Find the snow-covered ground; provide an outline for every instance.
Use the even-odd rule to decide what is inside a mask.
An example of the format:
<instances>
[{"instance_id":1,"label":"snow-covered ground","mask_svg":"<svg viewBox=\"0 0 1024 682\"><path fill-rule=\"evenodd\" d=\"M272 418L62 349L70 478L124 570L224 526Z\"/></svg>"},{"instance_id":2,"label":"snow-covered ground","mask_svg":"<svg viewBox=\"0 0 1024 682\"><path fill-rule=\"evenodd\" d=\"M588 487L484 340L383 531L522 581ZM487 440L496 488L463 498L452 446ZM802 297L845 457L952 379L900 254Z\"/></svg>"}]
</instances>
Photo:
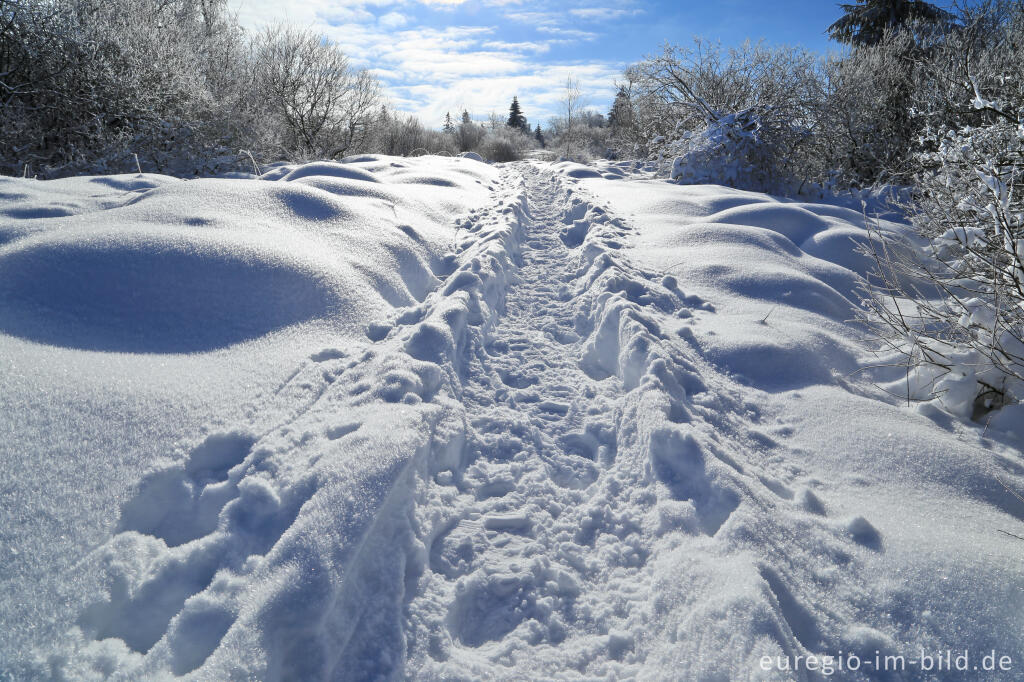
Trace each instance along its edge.
<instances>
[{"instance_id":1,"label":"snow-covered ground","mask_svg":"<svg viewBox=\"0 0 1024 682\"><path fill-rule=\"evenodd\" d=\"M199 679L524 679L528 678L815 679L823 672L777 668L807 654L868 661L845 678L878 678L875 654L907 657L894 679L930 678L919 656L949 651L1012 657L1006 680L1024 676L1024 543L999 532L1023 534L1024 506L1002 486L1024 491L1024 411L1007 407L986 425L964 424L932 404L910 407L875 384L899 386L899 368L873 368L854 318L858 279L868 265L852 246L866 235L860 213L832 205L797 203L716 186L680 186L626 172L625 167L526 162L495 167L475 159L371 157L276 168L261 179L178 180L153 174L39 181L0 178L0 581L0 678L133 679L191 675Z\"/></svg>"}]
</instances>

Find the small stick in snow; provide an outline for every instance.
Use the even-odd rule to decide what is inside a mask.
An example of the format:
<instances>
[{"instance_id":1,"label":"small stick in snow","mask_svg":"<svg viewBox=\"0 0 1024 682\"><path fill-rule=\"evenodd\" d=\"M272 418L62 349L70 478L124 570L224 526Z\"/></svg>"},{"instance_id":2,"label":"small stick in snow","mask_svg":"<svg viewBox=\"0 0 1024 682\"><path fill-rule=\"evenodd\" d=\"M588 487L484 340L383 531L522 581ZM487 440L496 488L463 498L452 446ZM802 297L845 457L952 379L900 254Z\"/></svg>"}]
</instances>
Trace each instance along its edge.
<instances>
[{"instance_id":1,"label":"small stick in snow","mask_svg":"<svg viewBox=\"0 0 1024 682\"><path fill-rule=\"evenodd\" d=\"M764 317L758 322L761 324L766 325L769 317L776 308L778 306L773 306Z\"/></svg>"},{"instance_id":2,"label":"small stick in snow","mask_svg":"<svg viewBox=\"0 0 1024 682\"><path fill-rule=\"evenodd\" d=\"M1014 491L1008 487L1006 483L1001 479L996 478L1005 489L1018 500L1022 503L1024 503L1024 497Z\"/></svg>"},{"instance_id":3,"label":"small stick in snow","mask_svg":"<svg viewBox=\"0 0 1024 682\"><path fill-rule=\"evenodd\" d=\"M252 164L257 175L261 177L262 173L259 168L257 164L251 151L247 150L240 150L240 153L243 153L247 155L252 163Z\"/></svg>"},{"instance_id":4,"label":"small stick in snow","mask_svg":"<svg viewBox=\"0 0 1024 682\"><path fill-rule=\"evenodd\" d=\"M140 175L142 175L142 171L139 159L137 153L133 153L133 154L136 164L139 176Z\"/></svg>"},{"instance_id":5,"label":"small stick in snow","mask_svg":"<svg viewBox=\"0 0 1024 682\"><path fill-rule=\"evenodd\" d=\"M1021 495L1009 488L1005 482L1001 479L997 478L1000 484L1013 496L1023 504L1024 504L1024 499ZM1024 537L1019 536L997 528L998 532L999 532L1014 538L1024 541Z\"/></svg>"},{"instance_id":6,"label":"small stick in snow","mask_svg":"<svg viewBox=\"0 0 1024 682\"><path fill-rule=\"evenodd\" d=\"M990 415L986 423L985 429L984 429L981 437L984 438L986 435L992 419L994 415ZM1004 483L1004 487L1006 487Z\"/></svg>"}]
</instances>

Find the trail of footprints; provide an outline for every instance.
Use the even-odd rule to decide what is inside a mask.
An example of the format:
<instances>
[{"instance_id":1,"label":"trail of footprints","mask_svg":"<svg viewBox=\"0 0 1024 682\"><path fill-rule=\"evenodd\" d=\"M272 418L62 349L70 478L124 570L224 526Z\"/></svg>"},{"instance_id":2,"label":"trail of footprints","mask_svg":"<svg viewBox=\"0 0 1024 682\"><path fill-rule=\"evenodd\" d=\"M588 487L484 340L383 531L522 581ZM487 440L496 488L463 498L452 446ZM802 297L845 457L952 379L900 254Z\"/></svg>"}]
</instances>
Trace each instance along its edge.
<instances>
[{"instance_id":1,"label":"trail of footprints","mask_svg":"<svg viewBox=\"0 0 1024 682\"><path fill-rule=\"evenodd\" d=\"M578 199L564 181L552 175L527 174L531 213L516 283L507 291L507 309L490 338L474 351L463 398L470 426L465 469L436 480L433 499L425 506L435 518L424 523L429 569L408 602L409 669L441 676L472 676L491 669L458 667L474 656L456 655L456 649L475 650L490 664L499 663L511 670L576 669L581 673L610 670L599 662L638 662L639 646L630 632L643 631L654 579L646 566L654 547L649 531L639 527L637 508L651 509L661 495L691 505L696 516L678 521L694 535L715 536L746 498L767 513L778 503L803 508L809 516L824 519L825 505L806 487L798 496L781 482L757 477L726 452L744 447L743 439L775 445L740 417L732 434L699 443L679 430L657 429L649 441L638 442L634 427L624 432L622 425L642 415L624 413L623 397L639 381L622 370L617 326L603 342L594 314L599 296L618 296L636 309L650 307L684 320L715 309L710 304L680 291L673 278L625 270L594 287L593 270L581 265L583 251L596 243L608 268L626 230L597 206ZM669 425L696 422L718 409L743 414L742 401L714 398L693 404L690 398L707 390L697 369L648 318L631 317L643 330L640 343L661 344L673 361L658 371L660 384L670 402L665 416ZM813 617L801 606L778 571L766 566L759 570L789 629L807 649L821 648ZM861 518L842 541L878 548L877 533ZM535 659L516 661L514 640L525 642ZM572 648L557 649L569 636L579 639ZM586 240L595 223L601 223L597 239ZM839 549L837 564L849 560ZM751 478L762 487L752 494Z\"/></svg>"},{"instance_id":2,"label":"trail of footprints","mask_svg":"<svg viewBox=\"0 0 1024 682\"><path fill-rule=\"evenodd\" d=\"M315 405L332 383L356 363L342 351L332 350L313 355L275 393L298 406L285 422L260 434L247 427L211 433L180 462L149 473L140 483L136 494L122 506L117 537L95 557L113 567L116 575L109 587L109 600L90 605L78 619L78 626L96 640L119 638L132 651L145 656L163 637L170 635L172 673L182 676L198 668L217 647L237 615L221 606L191 599L214 586L218 571L245 572L252 558L267 554L293 522L313 492L313 487L294 486L281 496L257 476L266 452L256 446L263 436L283 430ZM359 428L343 421L325 430L328 440L340 439ZM121 568L125 561L143 563L128 581ZM170 625L177 616L177 627L171 632Z\"/></svg>"},{"instance_id":3,"label":"trail of footprints","mask_svg":"<svg viewBox=\"0 0 1024 682\"><path fill-rule=\"evenodd\" d=\"M640 444L625 442L623 405L627 387L605 357L620 350L593 349L595 299L602 294L616 296L636 307L650 306L683 319L713 307L678 290L672 277L646 284L629 275L605 280L601 291L592 291L581 257L592 222L602 223L598 244L608 269L626 228L598 207L578 199L555 174L526 173L530 213L516 280L505 294L505 313L484 342L472 345L458 372L465 377L460 388L468 424L463 467L437 474L414 509L425 547L422 571L410 584L405 608L408 670L427 671L452 659L456 648L479 650L486 661L515 665L507 640L513 637L550 656L568 636L590 638L559 664L584 672L594 656L626 661L639 646L629 633L647 610L648 593L639 589L653 545L633 514L619 512L616 504L650 506L656 500L641 485L645 466L672 499L693 503L695 533L714 536L740 504L743 489L710 475L704 458L714 456L729 464L734 477L752 478L714 444L704 451L682 435L666 432L644 444L646 465L623 461L614 477L608 474L625 446L634 458ZM295 519L313 491L297 485L281 497L260 483L261 439L311 411L335 384L391 402L405 399L411 389L406 379L366 376L361 365L374 351L352 354L331 349L315 355L276 390L274 399L294 407L286 422L260 434L245 428L211 434L182 463L151 474L123 509L119 535L106 551L115 555L132 530L154 547L125 554L170 553L134 585L114 584L108 601L88 608L78 622L95 639L117 638L141 655L166 636L171 639L173 673L181 675L199 668L234 622L235 614L193 598L212 588L221 569L242 573L251 557L266 555ZM709 407L693 406L686 397L706 389L685 357L679 356L661 379L669 398L668 423L684 424ZM817 646L815 625L777 571L761 570L792 630L808 647ZM796 494L781 482L761 476L762 488L822 519L826 506L807 488ZM382 342L403 326L418 324L426 314L420 305L368 330L370 342ZM481 239L506 210L499 206L475 213L461 226ZM340 415L324 433L328 440L341 440L360 428ZM850 531L854 541L870 547L882 542L863 518ZM439 377L412 391L429 402L438 391ZM451 266L438 274L446 291L461 285ZM636 317L652 339L665 339L664 332Z\"/></svg>"},{"instance_id":4,"label":"trail of footprints","mask_svg":"<svg viewBox=\"0 0 1024 682\"><path fill-rule=\"evenodd\" d=\"M501 651L503 639L513 634L535 646L557 646L568 634L567 622L579 624L588 617L577 601L589 570L582 548L593 543L597 522L588 516L587 503L603 470L616 460L619 412L615 401L623 392L620 380L586 371L580 360L591 322L575 301L579 262L578 253L588 224L581 219L589 206L578 202L568 214L564 212L565 189L559 179L550 176L528 179L531 213L517 280L507 293L505 313L491 338L475 350L463 399L470 422L465 468L444 486L449 517L428 545L430 575L424 576L407 610L414 622L409 624L411 668L422 668L428 655L436 663L450 659L453 647L486 648L492 655ZM623 564L641 566L643 554L621 547ZM434 611L434 620L421 616Z\"/></svg>"},{"instance_id":5,"label":"trail of footprints","mask_svg":"<svg viewBox=\"0 0 1024 682\"><path fill-rule=\"evenodd\" d=\"M441 384L439 367L422 364L418 378L386 361L370 365L379 356L372 346L362 350L327 348L310 356L264 401L249 409L251 424L262 422L259 412L273 406L281 417L276 424L214 431L182 459L148 474L122 508L116 536L88 559L108 571L107 599L87 606L75 623L86 637L98 641L113 639L122 641L128 649L145 657L164 637L169 641L171 673L182 676L198 669L218 646L237 616L237 608L224 608L235 599L203 600L202 595L209 590L222 594L232 577L251 573L256 561L271 551L317 489L314 483L290 485L278 491L260 475L273 451L260 445L267 439L290 442L286 447L301 448L305 445L301 421L310 416L313 423L327 422L323 435L327 441L340 441L360 428L358 421L321 414L337 393L362 402L407 400L413 394L428 402ZM393 330L419 323L427 313L421 304L400 313L394 322L370 325L367 335L370 342L383 341ZM444 283L454 270L455 256L450 254L435 265L435 275ZM485 220L486 212L474 218L476 224Z\"/></svg>"}]
</instances>

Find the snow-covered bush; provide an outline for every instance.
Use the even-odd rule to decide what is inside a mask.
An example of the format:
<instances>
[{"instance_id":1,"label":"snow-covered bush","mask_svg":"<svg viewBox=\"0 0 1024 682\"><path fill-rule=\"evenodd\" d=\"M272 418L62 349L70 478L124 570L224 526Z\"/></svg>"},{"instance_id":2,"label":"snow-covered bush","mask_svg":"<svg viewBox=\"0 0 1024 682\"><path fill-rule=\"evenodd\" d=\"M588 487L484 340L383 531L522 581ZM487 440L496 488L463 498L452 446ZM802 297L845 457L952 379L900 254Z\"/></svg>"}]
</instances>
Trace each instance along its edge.
<instances>
[{"instance_id":1,"label":"snow-covered bush","mask_svg":"<svg viewBox=\"0 0 1024 682\"><path fill-rule=\"evenodd\" d=\"M907 363L907 398L938 399L951 411L966 416L1024 398L1024 196L1024 98L1019 81L1019 65L1024 56L1024 16L1019 8L997 23L982 47L946 63L960 66L945 73L946 78L964 78L973 96L960 107L961 120L927 130L919 142L928 149L917 158L924 169L917 182L918 198L912 212L913 224L925 243L920 253L890 249L890 244L877 240L873 247L879 267L868 294L870 321L888 347L903 354Z\"/></svg>"},{"instance_id":2,"label":"snow-covered bush","mask_svg":"<svg viewBox=\"0 0 1024 682\"><path fill-rule=\"evenodd\" d=\"M0 166L4 172L19 173L25 165L44 175L65 174L87 169L102 172L129 170L119 164L137 152L145 168L160 170L158 160L147 153L158 147L177 149L179 160L217 146L228 135L239 108L234 98L243 84L236 73L229 74L213 91L210 69L241 63L240 33L222 0L198 3L191 0L171 0L159 3L137 0L50 2L43 0L0 0L0 121L5 143L0 150Z\"/></svg>"},{"instance_id":3,"label":"snow-covered bush","mask_svg":"<svg viewBox=\"0 0 1024 682\"><path fill-rule=\"evenodd\" d=\"M672 158L669 174L671 179L687 184L722 184L743 189L783 193L790 189L791 179L787 177L780 161L777 138L764 123L772 119L754 108L727 114L710 113L705 126L696 131L688 130L652 144L659 163Z\"/></svg>"},{"instance_id":4,"label":"snow-covered bush","mask_svg":"<svg viewBox=\"0 0 1024 682\"><path fill-rule=\"evenodd\" d=\"M484 137L486 132L483 126L473 122L469 116L468 112L464 112L461 122L455 128L452 134L458 148L458 152L467 152L474 151L478 149Z\"/></svg>"},{"instance_id":5,"label":"snow-covered bush","mask_svg":"<svg viewBox=\"0 0 1024 682\"><path fill-rule=\"evenodd\" d=\"M878 182L904 184L916 168L911 146L923 122L914 105L914 96L917 80L914 52L918 48L908 33L887 33L877 44L861 47L848 54L830 57L825 64L825 95L818 110L816 131L817 146L826 161L826 166L835 172L844 185L864 187Z\"/></svg>"},{"instance_id":6,"label":"snow-covered bush","mask_svg":"<svg viewBox=\"0 0 1024 682\"><path fill-rule=\"evenodd\" d=\"M574 113L572 125L564 115L551 118L544 133L546 145L554 153L554 157L588 164L593 158L604 158L609 156L611 131L604 116L592 109L582 109Z\"/></svg>"},{"instance_id":7,"label":"snow-covered bush","mask_svg":"<svg viewBox=\"0 0 1024 682\"><path fill-rule=\"evenodd\" d=\"M629 68L621 93L629 99L628 107L619 99L619 111L628 111L628 116L616 115L616 135L622 147L632 147L632 153L663 161L680 160L672 165L673 176L692 182L739 183L746 188L770 190L822 179L827 175L822 156L812 145L825 85L821 59L806 51L785 47L773 48L751 42L724 52L721 47L698 39L692 48L667 45L662 51ZM622 155L631 155L631 150L622 148Z\"/></svg>"},{"instance_id":8,"label":"snow-covered bush","mask_svg":"<svg viewBox=\"0 0 1024 682\"><path fill-rule=\"evenodd\" d=\"M4 137L0 152L0 173L21 174L28 165L30 173L48 177L84 172L101 173L134 171L136 154L143 170L188 175L228 170L240 148L250 149L259 158L336 157L367 149L371 122L382 104L377 81L365 72L350 68L343 54L319 35L275 26L249 40L223 0L78 0L69 3L46 0L0 0L0 126Z\"/></svg>"},{"instance_id":9,"label":"snow-covered bush","mask_svg":"<svg viewBox=\"0 0 1024 682\"><path fill-rule=\"evenodd\" d=\"M509 162L521 159L526 151L537 146L533 138L519 130L505 126L501 126L492 130L488 130L476 150L485 159L497 162Z\"/></svg>"},{"instance_id":10,"label":"snow-covered bush","mask_svg":"<svg viewBox=\"0 0 1024 682\"><path fill-rule=\"evenodd\" d=\"M456 142L450 134L425 128L419 120L413 116L398 114L382 109L372 124L372 137L367 143L367 148L358 150L400 156L409 156L423 154L455 155L460 151Z\"/></svg>"}]
</instances>

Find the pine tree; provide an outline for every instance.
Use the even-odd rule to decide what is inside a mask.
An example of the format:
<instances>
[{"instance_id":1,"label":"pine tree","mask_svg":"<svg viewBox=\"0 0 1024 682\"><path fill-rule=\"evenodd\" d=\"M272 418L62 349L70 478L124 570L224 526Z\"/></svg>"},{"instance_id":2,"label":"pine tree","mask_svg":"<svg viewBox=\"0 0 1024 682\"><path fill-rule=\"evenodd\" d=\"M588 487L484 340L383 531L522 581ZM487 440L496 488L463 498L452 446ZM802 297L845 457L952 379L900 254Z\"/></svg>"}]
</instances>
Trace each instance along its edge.
<instances>
[{"instance_id":1,"label":"pine tree","mask_svg":"<svg viewBox=\"0 0 1024 682\"><path fill-rule=\"evenodd\" d=\"M464 110L462 113L461 120L462 124L469 124L472 122L471 117L468 111Z\"/></svg>"},{"instance_id":2,"label":"pine tree","mask_svg":"<svg viewBox=\"0 0 1024 682\"><path fill-rule=\"evenodd\" d=\"M506 126L526 132L529 131L527 120L523 114L519 105L517 96L514 97L510 106L509 115Z\"/></svg>"},{"instance_id":3,"label":"pine tree","mask_svg":"<svg viewBox=\"0 0 1024 682\"><path fill-rule=\"evenodd\" d=\"M443 131L447 134L454 134L455 130L455 127L450 115L450 112L446 112L443 127Z\"/></svg>"},{"instance_id":4,"label":"pine tree","mask_svg":"<svg viewBox=\"0 0 1024 682\"><path fill-rule=\"evenodd\" d=\"M630 128L632 124L632 108L628 92L624 87L620 87L607 117L608 123L612 130L612 134L618 134L621 130Z\"/></svg>"},{"instance_id":5,"label":"pine tree","mask_svg":"<svg viewBox=\"0 0 1024 682\"><path fill-rule=\"evenodd\" d=\"M546 148L545 138L544 137L539 123L536 127L534 134L534 137L541 146L542 148Z\"/></svg>"},{"instance_id":6,"label":"pine tree","mask_svg":"<svg viewBox=\"0 0 1024 682\"><path fill-rule=\"evenodd\" d=\"M932 4L919 0L857 0L856 4L839 4L845 14L826 30L832 39L857 46L869 46L878 44L882 39L886 31L902 31L915 22L938 26L951 24L955 18L952 14Z\"/></svg>"}]
</instances>

